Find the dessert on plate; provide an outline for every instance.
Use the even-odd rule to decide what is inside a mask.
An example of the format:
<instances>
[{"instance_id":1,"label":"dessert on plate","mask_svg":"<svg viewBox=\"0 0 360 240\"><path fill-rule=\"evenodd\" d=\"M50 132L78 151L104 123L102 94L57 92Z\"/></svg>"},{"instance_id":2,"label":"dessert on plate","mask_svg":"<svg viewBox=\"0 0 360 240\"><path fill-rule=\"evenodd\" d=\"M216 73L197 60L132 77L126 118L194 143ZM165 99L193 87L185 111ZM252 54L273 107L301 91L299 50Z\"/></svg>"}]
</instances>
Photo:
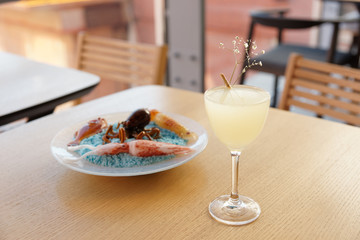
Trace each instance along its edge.
<instances>
[{"instance_id":1,"label":"dessert on plate","mask_svg":"<svg viewBox=\"0 0 360 240\"><path fill-rule=\"evenodd\" d=\"M176 121L165 114L156 110L138 109L131 114L126 120L115 123L108 124L106 119L99 117L90 121L75 132L74 137L67 145L67 151L76 152L81 156L75 159L66 159L67 162L71 162L78 161L82 159L98 165L110 167L127 167L142 166L169 159L179 155L187 154L194 151L187 145L197 140L197 135Z\"/></svg>"}]
</instances>

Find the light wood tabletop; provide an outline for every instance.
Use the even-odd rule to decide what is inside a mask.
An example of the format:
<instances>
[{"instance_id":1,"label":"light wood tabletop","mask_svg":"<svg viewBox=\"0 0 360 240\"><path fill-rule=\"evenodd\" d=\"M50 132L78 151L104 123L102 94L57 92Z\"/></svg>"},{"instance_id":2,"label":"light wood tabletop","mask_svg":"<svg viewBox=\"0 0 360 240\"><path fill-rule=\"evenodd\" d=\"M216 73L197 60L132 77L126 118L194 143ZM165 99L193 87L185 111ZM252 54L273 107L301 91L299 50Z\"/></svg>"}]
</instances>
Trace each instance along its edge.
<instances>
[{"instance_id":1,"label":"light wood tabletop","mask_svg":"<svg viewBox=\"0 0 360 240\"><path fill-rule=\"evenodd\" d=\"M90 92L95 87L99 84L100 78L96 75L74 69L59 67L42 63L13 54L0 51L0 125L8 123L26 117L33 119L52 113L55 107L65 102L79 98Z\"/></svg>"},{"instance_id":2,"label":"light wood tabletop","mask_svg":"<svg viewBox=\"0 0 360 240\"><path fill-rule=\"evenodd\" d=\"M271 108L263 132L241 155L239 192L254 199L260 204L262 212L259 218L251 224L235 227L224 225L212 219L208 212L208 204L217 197L231 192L231 162L228 150L217 139L212 132L205 112L202 94L161 86L145 86L131 89L76 106L70 109L38 119L0 135L0 177L0 239L360 239L360 147L360 128ZM188 162L170 170L148 175L128 177L107 177L90 175L74 171L59 164L51 154L50 142L61 129L82 120L108 113L136 110L143 107L182 115L200 123L208 132L209 141L204 151Z\"/></svg>"}]
</instances>

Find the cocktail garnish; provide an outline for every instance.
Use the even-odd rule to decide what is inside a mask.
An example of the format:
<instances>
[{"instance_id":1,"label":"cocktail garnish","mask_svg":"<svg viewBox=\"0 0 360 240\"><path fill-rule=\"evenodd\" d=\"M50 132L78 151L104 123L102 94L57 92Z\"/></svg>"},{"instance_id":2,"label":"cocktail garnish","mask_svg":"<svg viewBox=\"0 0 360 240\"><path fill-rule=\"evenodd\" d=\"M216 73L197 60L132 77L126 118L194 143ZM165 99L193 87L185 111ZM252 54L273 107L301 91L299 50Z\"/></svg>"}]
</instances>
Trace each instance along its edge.
<instances>
[{"instance_id":1,"label":"cocktail garnish","mask_svg":"<svg viewBox=\"0 0 360 240\"><path fill-rule=\"evenodd\" d=\"M250 39L245 41L236 36L234 40L232 41L233 47L232 49L226 48L225 47L224 43L220 43L220 48L224 49L229 50L232 52L235 59L235 65L230 78L230 81L227 80L224 74L221 73L220 75L225 83L226 87L231 88L232 85L235 84L235 80L232 84L232 80L237 67L237 66L243 62L242 60L245 59L246 63L244 67L241 71L240 76L246 72L246 70L252 67L257 65L262 66L262 62L260 60L259 62L255 60L251 61L251 56L256 56L259 54L254 50L258 49L255 41L250 40ZM244 51L245 57L246 58L243 58L240 50L240 46L244 47ZM265 52L263 49L261 52L263 55Z\"/></svg>"},{"instance_id":2,"label":"cocktail garnish","mask_svg":"<svg viewBox=\"0 0 360 240\"><path fill-rule=\"evenodd\" d=\"M222 78L226 86L226 87L231 88L231 85L230 84L223 73L220 74L220 75Z\"/></svg>"}]
</instances>

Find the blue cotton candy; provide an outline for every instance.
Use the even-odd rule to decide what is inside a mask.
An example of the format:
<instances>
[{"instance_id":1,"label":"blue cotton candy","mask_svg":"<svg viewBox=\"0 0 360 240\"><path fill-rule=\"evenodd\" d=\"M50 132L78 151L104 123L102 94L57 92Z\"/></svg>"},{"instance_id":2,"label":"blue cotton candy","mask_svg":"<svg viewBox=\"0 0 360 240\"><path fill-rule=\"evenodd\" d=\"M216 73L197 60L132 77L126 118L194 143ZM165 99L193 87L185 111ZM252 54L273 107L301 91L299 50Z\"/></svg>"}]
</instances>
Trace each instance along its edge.
<instances>
[{"instance_id":1,"label":"blue cotton candy","mask_svg":"<svg viewBox=\"0 0 360 240\"><path fill-rule=\"evenodd\" d=\"M138 166L143 166L166 160L174 157L174 155L158 156L144 157L140 157L132 156L126 153L122 153L115 155L111 155L95 156L97 155L87 156L85 159L90 162L101 166L121 168L133 167ZM154 123L152 122L145 127L147 129L154 127L160 128L160 134L161 138L155 140L155 141L164 142L185 146L188 142L178 136L173 132L159 127ZM103 144L102 138L107 130L103 130L102 132L82 140L80 145L87 144L95 146ZM82 155L89 151L89 149L81 149L78 153ZM118 138L116 139L112 139L112 142L120 142ZM113 124L114 131L116 131L117 124ZM135 139L129 139L125 141L130 141Z\"/></svg>"}]
</instances>

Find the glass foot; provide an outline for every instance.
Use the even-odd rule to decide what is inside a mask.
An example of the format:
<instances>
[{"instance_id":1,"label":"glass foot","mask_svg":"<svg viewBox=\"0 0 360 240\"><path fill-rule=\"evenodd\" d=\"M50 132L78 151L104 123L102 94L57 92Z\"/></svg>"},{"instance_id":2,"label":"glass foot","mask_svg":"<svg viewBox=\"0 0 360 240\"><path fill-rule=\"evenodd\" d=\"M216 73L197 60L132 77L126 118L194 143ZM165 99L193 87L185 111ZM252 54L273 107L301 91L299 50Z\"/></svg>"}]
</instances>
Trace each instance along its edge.
<instances>
[{"instance_id":1,"label":"glass foot","mask_svg":"<svg viewBox=\"0 0 360 240\"><path fill-rule=\"evenodd\" d=\"M209 211L212 217L216 220L222 223L230 225L242 225L250 223L256 220L259 216L261 212L260 207L255 201L248 197L239 195L239 200L234 200L230 198L230 195L224 195L217 198L212 202L210 203L209 207Z\"/></svg>"}]
</instances>

